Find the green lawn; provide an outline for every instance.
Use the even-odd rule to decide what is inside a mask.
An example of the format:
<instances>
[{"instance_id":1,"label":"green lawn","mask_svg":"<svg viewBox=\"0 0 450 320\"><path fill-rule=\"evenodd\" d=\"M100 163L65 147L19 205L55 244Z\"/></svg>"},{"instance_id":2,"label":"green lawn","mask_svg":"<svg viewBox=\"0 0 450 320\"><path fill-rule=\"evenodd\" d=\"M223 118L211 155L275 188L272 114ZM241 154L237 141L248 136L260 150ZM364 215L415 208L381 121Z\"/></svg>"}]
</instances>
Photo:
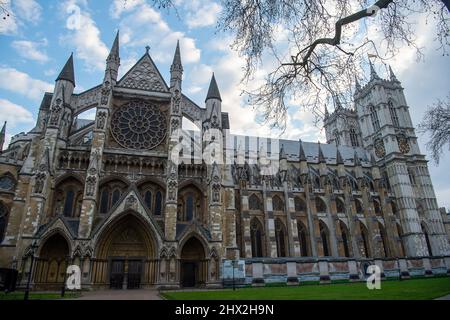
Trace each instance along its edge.
<instances>
[{"instance_id":1,"label":"green lawn","mask_svg":"<svg viewBox=\"0 0 450 320\"><path fill-rule=\"evenodd\" d=\"M232 289L189 292L173 292L167 291L162 293L165 298L177 300L283 300L406 300L427 300L437 298L445 295L450 294L450 277L440 277L442 278L414 279L400 281L396 280L382 281L380 290L368 290L366 286L365 282L338 284L320 285L308 285L275 287L241 288L234 291Z\"/></svg>"},{"instance_id":2,"label":"green lawn","mask_svg":"<svg viewBox=\"0 0 450 320\"><path fill-rule=\"evenodd\" d=\"M29 297L30 300L47 300L64 299L68 299L78 297L79 295L78 293L66 292L64 298L61 298L61 294L59 291L58 293L54 292L30 292ZM24 298L24 292L20 291L21 292L17 291L18 292L14 292L6 294L2 292L0 294L0 300L23 300Z\"/></svg>"}]
</instances>

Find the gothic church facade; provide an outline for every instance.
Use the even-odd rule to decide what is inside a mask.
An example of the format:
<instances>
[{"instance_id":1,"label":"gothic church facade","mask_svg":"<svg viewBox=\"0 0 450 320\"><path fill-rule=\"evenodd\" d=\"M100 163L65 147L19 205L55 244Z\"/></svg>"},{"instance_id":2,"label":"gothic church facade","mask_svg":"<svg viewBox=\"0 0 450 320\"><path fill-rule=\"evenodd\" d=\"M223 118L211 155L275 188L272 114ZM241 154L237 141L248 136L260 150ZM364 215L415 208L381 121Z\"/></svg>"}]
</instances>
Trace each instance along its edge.
<instances>
[{"instance_id":1,"label":"gothic church facade","mask_svg":"<svg viewBox=\"0 0 450 320\"><path fill-rule=\"evenodd\" d=\"M390 272L434 274L450 271L450 253L449 238L436 200L425 157L420 152L401 85L392 72L389 80L380 79L372 67L370 82L363 87L357 86L353 111L339 106L325 117L327 144L265 139L231 135L228 114L222 111L220 90L213 75L204 106L199 106L182 93L183 70L180 49L177 45L170 73L170 84L166 84L148 52L119 80L118 73L120 63L118 34L107 59L104 78L101 85L75 95L75 75L72 55L56 80L54 92L44 94L35 127L31 131L14 136L0 157L0 267L18 269L22 285L30 275L35 289L61 288L68 265L77 264L82 272L81 280L83 288L192 287L219 287L223 285L222 268L224 260L245 260L245 282L259 284L272 281L295 283L313 279L325 281L335 278L361 279L366 263L379 265L386 274ZM177 150L181 140L201 153L220 140L221 159L206 161L192 152ZM197 133L180 131L183 117L200 125L200 140L193 138ZM261 174L262 166L276 160L279 169L269 174ZM95 110L95 121L81 120L78 115L90 109ZM173 153L182 159L178 163L172 160ZM5 127L0 135L4 143Z\"/></svg>"}]
</instances>

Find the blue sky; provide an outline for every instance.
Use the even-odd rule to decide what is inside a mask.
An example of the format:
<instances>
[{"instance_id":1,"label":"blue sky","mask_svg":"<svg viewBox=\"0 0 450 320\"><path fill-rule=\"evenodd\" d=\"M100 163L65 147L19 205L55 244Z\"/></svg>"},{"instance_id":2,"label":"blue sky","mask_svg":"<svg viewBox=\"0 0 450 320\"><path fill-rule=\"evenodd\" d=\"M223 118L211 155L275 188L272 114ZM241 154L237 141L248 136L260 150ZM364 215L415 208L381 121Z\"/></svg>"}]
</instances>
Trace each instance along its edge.
<instances>
[{"instance_id":1,"label":"blue sky","mask_svg":"<svg viewBox=\"0 0 450 320\"><path fill-rule=\"evenodd\" d=\"M269 136L271 133L268 128L257 123L257 115L251 108L246 106L244 97L240 96L241 89L257 84L271 66L263 65L252 84L246 86L241 83L243 60L230 47L232 40L230 35L215 31L215 24L221 8L219 3L203 0L176 0L178 13L156 10L144 0L127 0L126 7L123 0L108 1L104 0L67 0L63 1L9 0L5 2L13 15L0 23L0 122L8 120L7 141L14 134L31 129L34 125L39 105L44 91L52 91L55 79L71 52L74 52L77 85L76 92L81 92L101 83L103 77L105 60L117 30L121 32L121 66L119 76L123 75L145 52L145 45L151 46L150 53L164 78L168 82L170 65L177 40L180 40L184 70L183 91L202 107L211 75L214 70L223 100L223 110L229 112L232 133ZM450 58L441 54L434 42L435 34L432 24L417 16L418 44L425 48L425 59L418 62L412 48L404 47L390 63L403 85L414 124L420 122L426 107L438 98L443 98L450 92ZM324 140L323 130L314 126L312 114L292 107L287 129L282 137L307 141ZM430 161L430 170L440 205L450 208L450 154L447 149L438 168ZM427 153L424 143L428 137L418 135L422 152ZM79 12L81 29L72 19ZM378 65L379 76L386 76L386 69Z\"/></svg>"}]
</instances>

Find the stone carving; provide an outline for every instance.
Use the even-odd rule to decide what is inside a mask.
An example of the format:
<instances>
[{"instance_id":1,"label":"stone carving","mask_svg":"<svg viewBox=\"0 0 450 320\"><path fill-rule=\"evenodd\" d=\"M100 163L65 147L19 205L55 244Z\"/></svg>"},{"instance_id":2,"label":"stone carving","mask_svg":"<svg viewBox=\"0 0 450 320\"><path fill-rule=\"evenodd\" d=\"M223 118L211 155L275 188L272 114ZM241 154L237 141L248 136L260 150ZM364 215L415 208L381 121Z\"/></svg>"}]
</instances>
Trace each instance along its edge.
<instances>
[{"instance_id":1,"label":"stone carving","mask_svg":"<svg viewBox=\"0 0 450 320\"><path fill-rule=\"evenodd\" d=\"M97 115L97 129L104 129L106 118L107 114L106 111L99 111Z\"/></svg>"},{"instance_id":2,"label":"stone carving","mask_svg":"<svg viewBox=\"0 0 450 320\"><path fill-rule=\"evenodd\" d=\"M34 193L38 194L42 194L45 182L47 175L45 172L41 171L40 172L36 174L35 181L34 189Z\"/></svg>"},{"instance_id":3,"label":"stone carving","mask_svg":"<svg viewBox=\"0 0 450 320\"><path fill-rule=\"evenodd\" d=\"M131 101L120 108L113 114L111 122L111 132L117 142L123 147L133 149L152 149L159 145L165 138L167 129L166 118L157 105L152 104L142 101Z\"/></svg>"},{"instance_id":4,"label":"stone carving","mask_svg":"<svg viewBox=\"0 0 450 320\"><path fill-rule=\"evenodd\" d=\"M119 85L128 88L162 92L166 91L165 87L150 60L147 58L139 64L135 66L135 67Z\"/></svg>"},{"instance_id":5,"label":"stone carving","mask_svg":"<svg viewBox=\"0 0 450 320\"><path fill-rule=\"evenodd\" d=\"M177 89L176 89L172 98L172 102L173 108L172 112L178 114L180 111L181 98L181 94L179 90Z\"/></svg>"},{"instance_id":6,"label":"stone carving","mask_svg":"<svg viewBox=\"0 0 450 320\"><path fill-rule=\"evenodd\" d=\"M109 97L111 90L110 82L106 81L101 91L101 105L107 105L108 103Z\"/></svg>"},{"instance_id":7,"label":"stone carving","mask_svg":"<svg viewBox=\"0 0 450 320\"><path fill-rule=\"evenodd\" d=\"M50 119L50 124L53 125L58 125L59 120L61 111L62 110L61 101L62 103L61 99L56 99L55 104L52 108L52 111Z\"/></svg>"},{"instance_id":8,"label":"stone carving","mask_svg":"<svg viewBox=\"0 0 450 320\"><path fill-rule=\"evenodd\" d=\"M95 192L96 181L97 181L96 177L94 176L89 176L86 180L86 195L89 196L94 196Z\"/></svg>"},{"instance_id":9,"label":"stone carving","mask_svg":"<svg viewBox=\"0 0 450 320\"><path fill-rule=\"evenodd\" d=\"M135 206L133 205L137 202L137 198L133 195L129 195L131 196L128 196L125 202L125 208L129 208Z\"/></svg>"}]
</instances>

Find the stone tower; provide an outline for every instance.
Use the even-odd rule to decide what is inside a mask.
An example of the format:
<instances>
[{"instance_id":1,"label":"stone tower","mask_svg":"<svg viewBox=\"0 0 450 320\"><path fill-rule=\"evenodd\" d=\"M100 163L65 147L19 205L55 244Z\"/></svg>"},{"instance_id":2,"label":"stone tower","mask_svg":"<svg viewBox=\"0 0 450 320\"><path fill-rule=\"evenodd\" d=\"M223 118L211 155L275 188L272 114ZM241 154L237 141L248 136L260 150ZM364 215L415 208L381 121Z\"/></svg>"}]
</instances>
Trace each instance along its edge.
<instances>
[{"instance_id":1,"label":"stone tower","mask_svg":"<svg viewBox=\"0 0 450 320\"><path fill-rule=\"evenodd\" d=\"M449 248L445 236L445 232L439 212L435 194L432 186L425 156L421 154L405 97L401 84L390 67L390 80L381 79L375 70L374 66L370 62L370 82L361 88L357 82L354 98L355 102L355 109L361 133L363 147L375 156L375 161L383 170L385 179L389 184L395 196L396 205L403 230L403 241L407 256L445 255L449 253Z\"/></svg>"}]
</instances>

